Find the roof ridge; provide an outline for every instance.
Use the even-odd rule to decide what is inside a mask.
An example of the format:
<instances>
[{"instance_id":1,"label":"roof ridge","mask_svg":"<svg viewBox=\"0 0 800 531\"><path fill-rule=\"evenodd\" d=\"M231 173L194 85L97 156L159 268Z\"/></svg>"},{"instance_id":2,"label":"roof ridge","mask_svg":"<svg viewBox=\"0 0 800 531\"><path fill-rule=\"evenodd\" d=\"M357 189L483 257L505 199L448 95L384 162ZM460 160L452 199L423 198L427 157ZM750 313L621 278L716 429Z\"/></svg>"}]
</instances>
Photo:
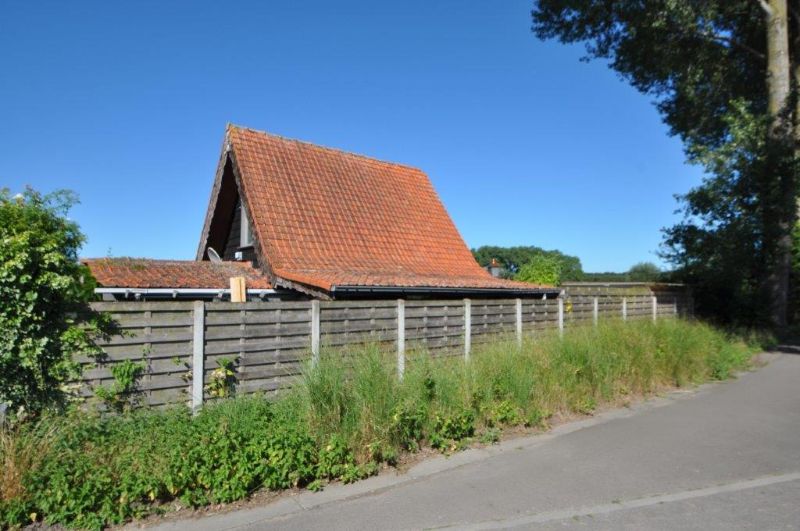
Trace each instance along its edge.
<instances>
[{"instance_id":1,"label":"roof ridge","mask_svg":"<svg viewBox=\"0 0 800 531\"><path fill-rule=\"evenodd\" d=\"M323 145L304 140L292 138L262 130L252 128L235 124L228 122L226 129L234 128L255 133L285 141L301 144L314 148L336 153L364 159L371 162L406 168L422 173L425 173L418 167L403 163L389 161L339 148Z\"/></svg>"}]
</instances>

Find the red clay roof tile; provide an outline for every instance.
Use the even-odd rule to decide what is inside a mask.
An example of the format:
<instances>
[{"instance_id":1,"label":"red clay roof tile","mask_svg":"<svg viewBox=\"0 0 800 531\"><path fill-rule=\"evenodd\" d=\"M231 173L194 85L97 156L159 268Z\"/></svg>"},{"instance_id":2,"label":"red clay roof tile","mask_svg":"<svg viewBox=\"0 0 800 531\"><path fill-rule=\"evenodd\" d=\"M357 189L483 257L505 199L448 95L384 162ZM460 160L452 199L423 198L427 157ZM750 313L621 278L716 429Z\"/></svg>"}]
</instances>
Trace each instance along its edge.
<instances>
[{"instance_id":1,"label":"red clay roof tile","mask_svg":"<svg viewBox=\"0 0 800 531\"><path fill-rule=\"evenodd\" d=\"M81 260L88 267L100 286L107 287L134 288L190 288L213 289L230 289L230 277L244 276L246 280L246 287L254 289L268 289L272 288L266 276L246 262L229 262L215 263L208 261L195 261L163 260L132 258L100 258Z\"/></svg>"}]
</instances>

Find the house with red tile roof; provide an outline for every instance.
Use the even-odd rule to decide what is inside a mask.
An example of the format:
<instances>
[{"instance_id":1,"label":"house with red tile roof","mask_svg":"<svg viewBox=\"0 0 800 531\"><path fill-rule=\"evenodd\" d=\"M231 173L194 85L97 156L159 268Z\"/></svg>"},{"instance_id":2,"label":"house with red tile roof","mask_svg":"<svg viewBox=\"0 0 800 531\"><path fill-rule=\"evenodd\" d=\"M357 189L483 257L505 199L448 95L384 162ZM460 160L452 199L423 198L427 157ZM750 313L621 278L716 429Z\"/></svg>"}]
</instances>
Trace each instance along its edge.
<instances>
[{"instance_id":1,"label":"house with red tile roof","mask_svg":"<svg viewBox=\"0 0 800 531\"><path fill-rule=\"evenodd\" d=\"M476 262L425 173L414 167L384 161L245 128L228 125L194 262L119 259L86 260L103 290L164 290L176 294L225 289L229 275L244 276L248 289L263 289L262 296L309 297L324 299L406 297L540 297L557 289L493 277Z\"/></svg>"}]
</instances>

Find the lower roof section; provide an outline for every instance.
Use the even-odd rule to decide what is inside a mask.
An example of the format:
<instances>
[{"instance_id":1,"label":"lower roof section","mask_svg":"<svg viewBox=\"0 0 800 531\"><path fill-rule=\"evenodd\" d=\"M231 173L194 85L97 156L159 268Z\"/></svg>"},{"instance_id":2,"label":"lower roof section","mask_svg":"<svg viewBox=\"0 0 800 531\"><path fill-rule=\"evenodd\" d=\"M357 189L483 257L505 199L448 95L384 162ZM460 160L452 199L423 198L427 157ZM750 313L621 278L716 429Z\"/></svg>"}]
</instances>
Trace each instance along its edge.
<instances>
[{"instance_id":1,"label":"lower roof section","mask_svg":"<svg viewBox=\"0 0 800 531\"><path fill-rule=\"evenodd\" d=\"M162 260L142 258L99 258L81 260L90 270L101 288L172 289L191 289L222 290L230 288L230 278L235 277L244 277L247 289L271 290L272 286L267 277L258 270L252 267L249 262L218 262L186 260Z\"/></svg>"}]
</instances>

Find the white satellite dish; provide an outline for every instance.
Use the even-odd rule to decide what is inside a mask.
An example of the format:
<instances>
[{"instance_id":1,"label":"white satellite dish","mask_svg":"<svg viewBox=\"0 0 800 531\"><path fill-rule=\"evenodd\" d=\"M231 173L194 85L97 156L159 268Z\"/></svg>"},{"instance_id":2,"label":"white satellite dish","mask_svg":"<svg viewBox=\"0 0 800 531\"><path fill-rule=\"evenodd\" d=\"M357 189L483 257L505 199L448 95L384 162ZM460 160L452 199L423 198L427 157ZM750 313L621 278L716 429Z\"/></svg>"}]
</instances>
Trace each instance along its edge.
<instances>
[{"instance_id":1,"label":"white satellite dish","mask_svg":"<svg viewBox=\"0 0 800 531\"><path fill-rule=\"evenodd\" d=\"M208 247L207 250L207 255L211 262L216 263L220 263L223 261L221 257L219 255L212 247Z\"/></svg>"}]
</instances>

